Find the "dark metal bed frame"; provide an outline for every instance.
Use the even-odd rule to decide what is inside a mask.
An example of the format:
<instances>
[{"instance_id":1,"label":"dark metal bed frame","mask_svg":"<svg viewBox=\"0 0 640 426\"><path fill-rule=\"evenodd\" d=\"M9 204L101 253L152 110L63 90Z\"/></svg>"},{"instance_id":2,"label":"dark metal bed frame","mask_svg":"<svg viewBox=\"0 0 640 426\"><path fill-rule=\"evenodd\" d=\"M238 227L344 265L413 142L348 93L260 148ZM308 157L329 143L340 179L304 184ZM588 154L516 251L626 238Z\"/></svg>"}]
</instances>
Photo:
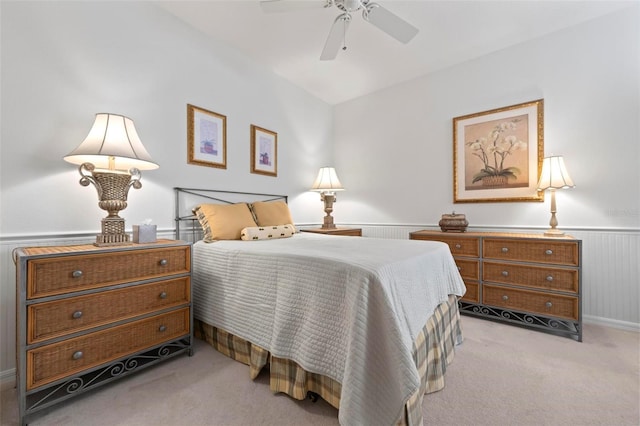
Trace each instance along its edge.
<instances>
[{"instance_id":1,"label":"dark metal bed frame","mask_svg":"<svg viewBox=\"0 0 640 426\"><path fill-rule=\"evenodd\" d=\"M248 192L206 189L174 187L175 201L175 229L176 239L192 242L195 242L202 238L202 230L198 221L192 210L198 205L203 203L232 204L240 202L267 201L283 201L288 204L288 195Z\"/></svg>"}]
</instances>

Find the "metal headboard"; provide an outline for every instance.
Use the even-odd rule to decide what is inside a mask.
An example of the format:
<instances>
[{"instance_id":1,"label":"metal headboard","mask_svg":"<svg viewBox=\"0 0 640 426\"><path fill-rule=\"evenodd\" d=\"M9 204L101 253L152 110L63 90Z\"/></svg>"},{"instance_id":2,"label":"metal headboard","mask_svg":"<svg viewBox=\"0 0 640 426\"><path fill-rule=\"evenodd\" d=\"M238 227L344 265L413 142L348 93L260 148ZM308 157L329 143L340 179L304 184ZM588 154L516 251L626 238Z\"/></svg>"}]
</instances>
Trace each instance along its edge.
<instances>
[{"instance_id":1,"label":"metal headboard","mask_svg":"<svg viewBox=\"0 0 640 426\"><path fill-rule=\"evenodd\" d=\"M223 204L232 204L241 202L245 202L249 203L257 201L283 201L288 204L288 196L286 195L244 192L209 189L187 188L174 187L175 201L175 209L176 239L192 242L196 242L202 238L202 229L196 217L193 213L193 209L200 204L206 203Z\"/></svg>"}]
</instances>

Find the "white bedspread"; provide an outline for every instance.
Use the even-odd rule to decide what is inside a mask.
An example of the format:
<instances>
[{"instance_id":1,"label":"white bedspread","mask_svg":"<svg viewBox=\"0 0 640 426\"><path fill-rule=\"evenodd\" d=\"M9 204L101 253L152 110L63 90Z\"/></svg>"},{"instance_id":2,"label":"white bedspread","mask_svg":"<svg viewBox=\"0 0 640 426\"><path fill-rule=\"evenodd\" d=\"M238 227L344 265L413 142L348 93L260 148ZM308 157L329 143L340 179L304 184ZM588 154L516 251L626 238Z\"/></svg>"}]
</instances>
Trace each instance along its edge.
<instances>
[{"instance_id":1,"label":"white bedspread","mask_svg":"<svg viewBox=\"0 0 640 426\"><path fill-rule=\"evenodd\" d=\"M438 242L345 237L300 233L293 237L275 240L199 242L193 245L193 297L195 317L267 349L275 356L293 360L308 371L329 376L342 384L339 419L342 425L394 424L401 416L406 400L419 387L420 379L412 355L412 343L438 305L448 299L449 294L464 295L465 287L447 245Z\"/></svg>"}]
</instances>

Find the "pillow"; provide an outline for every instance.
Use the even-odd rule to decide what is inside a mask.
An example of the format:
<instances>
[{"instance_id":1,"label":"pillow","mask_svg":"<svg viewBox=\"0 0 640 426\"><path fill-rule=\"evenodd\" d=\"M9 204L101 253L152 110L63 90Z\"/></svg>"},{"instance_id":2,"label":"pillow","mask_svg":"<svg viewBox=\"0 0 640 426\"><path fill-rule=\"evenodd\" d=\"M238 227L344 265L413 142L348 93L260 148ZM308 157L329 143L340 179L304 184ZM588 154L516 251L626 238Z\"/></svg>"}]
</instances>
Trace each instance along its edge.
<instances>
[{"instance_id":1,"label":"pillow","mask_svg":"<svg viewBox=\"0 0 640 426\"><path fill-rule=\"evenodd\" d=\"M267 226L287 225L291 225L294 223L291 216L288 206L284 201L269 201L267 202L256 202L252 203L251 208L256 220L257 225L262 227Z\"/></svg>"},{"instance_id":2,"label":"pillow","mask_svg":"<svg viewBox=\"0 0 640 426\"><path fill-rule=\"evenodd\" d=\"M203 204L197 207L194 211L203 229L204 233L203 241L208 242L212 242L216 240L236 240L240 239L240 233L243 228L257 226L246 202L228 205L212 204Z\"/></svg>"},{"instance_id":3,"label":"pillow","mask_svg":"<svg viewBox=\"0 0 640 426\"><path fill-rule=\"evenodd\" d=\"M295 228L290 224L282 225L262 227L250 227L244 228L241 232L241 240L255 240L274 239L291 237L295 232Z\"/></svg>"}]
</instances>

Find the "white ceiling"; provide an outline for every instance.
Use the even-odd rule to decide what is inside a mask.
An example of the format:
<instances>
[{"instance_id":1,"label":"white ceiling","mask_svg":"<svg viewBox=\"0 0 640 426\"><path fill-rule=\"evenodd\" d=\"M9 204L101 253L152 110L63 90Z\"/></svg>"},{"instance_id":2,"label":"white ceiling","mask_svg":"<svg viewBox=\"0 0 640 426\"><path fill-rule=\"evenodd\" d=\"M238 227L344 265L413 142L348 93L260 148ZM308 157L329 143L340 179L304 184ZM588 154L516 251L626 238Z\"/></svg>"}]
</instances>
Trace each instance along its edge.
<instances>
[{"instance_id":1,"label":"white ceiling","mask_svg":"<svg viewBox=\"0 0 640 426\"><path fill-rule=\"evenodd\" d=\"M400 43L363 19L361 13L354 14L346 38L347 51L339 51L336 61L320 61L319 57L334 19L341 13L336 7L301 10L283 13L264 13L258 1L242 0L229 1L209 0L205 1L162 1L157 4L172 14L215 39L227 43L291 82L330 104L337 104L419 76L457 64L633 5L638 1L588 1L566 0L555 1L419 0L376 0L380 5L419 28L420 32L408 45ZM323 4L326 0L299 0Z\"/></svg>"}]
</instances>

